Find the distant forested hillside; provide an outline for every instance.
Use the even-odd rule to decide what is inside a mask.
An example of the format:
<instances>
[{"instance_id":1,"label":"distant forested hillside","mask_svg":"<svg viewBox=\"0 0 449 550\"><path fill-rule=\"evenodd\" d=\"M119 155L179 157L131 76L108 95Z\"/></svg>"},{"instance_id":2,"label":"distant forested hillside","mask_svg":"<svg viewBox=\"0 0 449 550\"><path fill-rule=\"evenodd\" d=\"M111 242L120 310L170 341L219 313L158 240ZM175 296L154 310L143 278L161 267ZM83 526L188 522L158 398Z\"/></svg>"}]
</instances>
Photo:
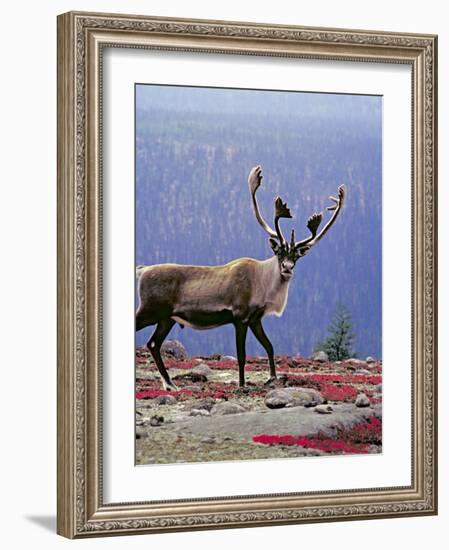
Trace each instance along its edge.
<instances>
[{"instance_id":1,"label":"distant forested hillside","mask_svg":"<svg viewBox=\"0 0 449 550\"><path fill-rule=\"evenodd\" d=\"M381 357L382 273L382 101L380 97L312 93L280 92L138 85L136 89L136 264L153 264L169 262L211 265L222 264L239 257L269 258L272 254L267 237L256 221L252 210L247 178L252 165L261 164L265 175L257 197L265 218L273 224L273 201L278 194L288 203L294 218L281 221L286 236L294 226L298 238L309 236L305 221L314 211L325 211L329 195L336 193L339 184L346 183L348 199L340 217L325 238L305 257L297 263L286 310L281 318L269 317L263 321L277 353L309 354L317 341L323 340L339 300L351 311L356 335L355 347L361 356L371 355ZM175 327L169 337L181 339L190 354L235 353L233 327L226 327L202 332ZM247 345L248 354L259 354L263 351L253 337L249 335ZM150 329L137 333L137 343L145 343Z\"/></svg>"}]
</instances>

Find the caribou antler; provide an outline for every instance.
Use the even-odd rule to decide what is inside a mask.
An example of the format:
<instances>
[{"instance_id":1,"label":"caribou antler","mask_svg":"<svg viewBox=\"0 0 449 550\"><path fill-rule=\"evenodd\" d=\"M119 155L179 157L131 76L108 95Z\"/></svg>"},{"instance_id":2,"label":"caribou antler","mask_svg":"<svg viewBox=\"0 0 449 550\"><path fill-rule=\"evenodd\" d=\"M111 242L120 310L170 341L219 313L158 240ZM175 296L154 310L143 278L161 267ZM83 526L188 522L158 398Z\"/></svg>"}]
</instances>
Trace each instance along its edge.
<instances>
[{"instance_id":1,"label":"caribou antler","mask_svg":"<svg viewBox=\"0 0 449 550\"><path fill-rule=\"evenodd\" d=\"M257 220L263 229L267 232L269 236L274 238L278 238L277 234L267 223L262 216L260 212L256 198L256 193L261 184L262 178L262 169L259 165L252 168L248 177L248 182L251 194L253 207L255 214Z\"/></svg>"},{"instance_id":2,"label":"caribou antler","mask_svg":"<svg viewBox=\"0 0 449 550\"><path fill-rule=\"evenodd\" d=\"M255 166L250 172L248 178L248 182L252 198L253 207L257 221L270 237L278 239L281 245L285 245L286 242L279 225L279 218L290 218L292 217L289 209L286 203L284 203L280 197L277 197L275 201L275 216L274 220L275 226L275 231L269 226L262 216L260 212L256 197L256 193L261 184L263 176L262 173L262 168L259 166Z\"/></svg>"},{"instance_id":3,"label":"caribou antler","mask_svg":"<svg viewBox=\"0 0 449 550\"><path fill-rule=\"evenodd\" d=\"M248 182L251 194L253 207L257 221L270 237L277 239L284 248L295 248L302 256L325 235L337 218L345 200L346 192L344 185L340 185L338 189L338 197L330 196L329 199L335 203L327 208L328 211L333 211L333 214L321 231L317 234L318 229L323 219L323 213L314 213L307 221L307 226L311 233L310 236L300 241L295 241L293 230L290 245L288 245L282 233L279 223L279 218L292 218L290 210L280 197L277 197L275 201L275 215L274 219L275 227L275 231L270 227L261 215L256 197L256 193L261 184L262 178L262 169L259 165L252 168L248 177Z\"/></svg>"},{"instance_id":4,"label":"caribou antler","mask_svg":"<svg viewBox=\"0 0 449 550\"><path fill-rule=\"evenodd\" d=\"M275 201L275 217L274 219L276 232L279 240L282 245L286 245L286 241L283 235L279 225L279 218L292 218L290 211L286 203L284 203L280 197L277 197Z\"/></svg>"},{"instance_id":5,"label":"caribou antler","mask_svg":"<svg viewBox=\"0 0 449 550\"><path fill-rule=\"evenodd\" d=\"M335 203L327 208L328 211L334 211L331 217L318 235L316 233L323 217L323 213L314 213L308 220L307 226L311 232L311 236L296 243L295 247L299 250L303 248L307 250L321 240L321 239L334 223L337 218L342 207L343 206L346 194L346 190L344 185L340 185L338 189L338 198L332 196L328 197Z\"/></svg>"}]
</instances>

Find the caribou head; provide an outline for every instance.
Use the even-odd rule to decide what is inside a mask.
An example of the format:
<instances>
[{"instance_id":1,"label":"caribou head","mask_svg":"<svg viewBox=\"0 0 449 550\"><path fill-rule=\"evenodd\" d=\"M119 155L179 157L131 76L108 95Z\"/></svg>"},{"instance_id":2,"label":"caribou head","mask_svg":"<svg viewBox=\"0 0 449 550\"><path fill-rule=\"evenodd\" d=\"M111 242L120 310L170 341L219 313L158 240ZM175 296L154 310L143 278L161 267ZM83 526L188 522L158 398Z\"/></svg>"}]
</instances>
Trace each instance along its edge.
<instances>
[{"instance_id":1,"label":"caribou head","mask_svg":"<svg viewBox=\"0 0 449 550\"><path fill-rule=\"evenodd\" d=\"M251 194L253 207L257 221L269 236L269 243L273 252L277 258L280 272L280 276L283 281L289 281L293 275L293 270L297 261L302 257L309 252L312 247L321 239L330 228L335 221L343 205L345 197L345 188L342 184L338 189L338 197L330 196L334 204L326 208L329 211L333 211L333 215L319 233L317 233L319 227L323 219L323 213L315 213L307 220L307 226L311 234L311 236L296 242L294 229L292 230L290 241L286 241L279 224L280 218L292 218L290 210L280 197L275 198L274 221L275 231L269 226L262 216L256 198L256 193L261 184L263 176L261 166L256 166L251 170L248 178L248 182Z\"/></svg>"}]
</instances>

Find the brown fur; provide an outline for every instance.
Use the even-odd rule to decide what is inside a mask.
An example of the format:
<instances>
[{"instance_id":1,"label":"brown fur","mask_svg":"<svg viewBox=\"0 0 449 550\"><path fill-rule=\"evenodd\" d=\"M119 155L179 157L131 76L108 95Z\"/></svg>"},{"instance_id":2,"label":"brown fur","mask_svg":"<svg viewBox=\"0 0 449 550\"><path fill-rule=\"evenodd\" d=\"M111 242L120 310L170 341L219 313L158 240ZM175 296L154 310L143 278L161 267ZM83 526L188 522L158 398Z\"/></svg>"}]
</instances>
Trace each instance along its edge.
<instances>
[{"instance_id":1,"label":"brown fur","mask_svg":"<svg viewBox=\"0 0 449 550\"><path fill-rule=\"evenodd\" d=\"M275 377L273 353L272 347L262 328L261 321L264 315L270 314L281 315L286 303L289 282L282 279L278 261L276 256L264 261L247 258L242 258L221 266L200 266L169 264L163 264L152 266L140 266L136 269L139 279L139 294L140 302L136 317L136 331L149 325L158 324L155 333L148 343L167 387L173 387L159 352L160 345L175 322L200 330L208 329L231 323L236 327L238 352L240 369L240 383L244 386L244 340L249 326L269 354L271 376Z\"/></svg>"}]
</instances>

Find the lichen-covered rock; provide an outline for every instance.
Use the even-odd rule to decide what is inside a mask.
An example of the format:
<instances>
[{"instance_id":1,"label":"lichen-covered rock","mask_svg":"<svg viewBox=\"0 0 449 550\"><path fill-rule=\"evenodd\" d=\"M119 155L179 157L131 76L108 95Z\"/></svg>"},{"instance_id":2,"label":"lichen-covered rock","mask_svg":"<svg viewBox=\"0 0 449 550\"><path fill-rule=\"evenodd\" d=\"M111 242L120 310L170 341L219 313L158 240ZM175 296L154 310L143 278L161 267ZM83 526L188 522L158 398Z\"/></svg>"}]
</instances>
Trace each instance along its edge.
<instances>
[{"instance_id":1,"label":"lichen-covered rock","mask_svg":"<svg viewBox=\"0 0 449 550\"><path fill-rule=\"evenodd\" d=\"M157 405L172 405L177 403L177 400L175 396L167 394L163 395L159 395L153 399L153 403Z\"/></svg>"},{"instance_id":2,"label":"lichen-covered rock","mask_svg":"<svg viewBox=\"0 0 449 550\"><path fill-rule=\"evenodd\" d=\"M317 405L314 409L315 412L321 414L332 414L333 410L332 406L331 405L321 404L322 405Z\"/></svg>"},{"instance_id":3,"label":"lichen-covered rock","mask_svg":"<svg viewBox=\"0 0 449 550\"><path fill-rule=\"evenodd\" d=\"M289 388L275 389L268 392L265 398L265 405L269 408L273 409L286 407L305 406L315 406L326 402L321 393L316 390L311 388L295 387L287 387Z\"/></svg>"},{"instance_id":4,"label":"lichen-covered rock","mask_svg":"<svg viewBox=\"0 0 449 550\"><path fill-rule=\"evenodd\" d=\"M164 421L164 417L156 415L155 415L151 417L149 422L150 426L155 427L160 426Z\"/></svg>"},{"instance_id":5,"label":"lichen-covered rock","mask_svg":"<svg viewBox=\"0 0 449 550\"><path fill-rule=\"evenodd\" d=\"M206 375L197 373L193 370L189 372L184 372L176 375L173 378L174 381L180 380L187 381L194 383L203 382L207 382L207 377ZM183 388L186 389L186 387Z\"/></svg>"},{"instance_id":6,"label":"lichen-covered rock","mask_svg":"<svg viewBox=\"0 0 449 550\"><path fill-rule=\"evenodd\" d=\"M195 408L190 411L190 416L199 416L203 417L206 416L210 416L210 412L208 410L204 409L199 409Z\"/></svg>"},{"instance_id":7,"label":"lichen-covered rock","mask_svg":"<svg viewBox=\"0 0 449 550\"><path fill-rule=\"evenodd\" d=\"M216 403L214 399L210 397L205 397L205 398L198 400L197 400L192 403L186 403L183 407L187 410L191 410L195 409L200 410L207 410L209 413Z\"/></svg>"},{"instance_id":8,"label":"lichen-covered rock","mask_svg":"<svg viewBox=\"0 0 449 550\"><path fill-rule=\"evenodd\" d=\"M323 351L315 351L310 358L314 361L321 362L328 362L329 360L329 358L327 354Z\"/></svg>"},{"instance_id":9,"label":"lichen-covered rock","mask_svg":"<svg viewBox=\"0 0 449 550\"><path fill-rule=\"evenodd\" d=\"M362 408L363 407L368 407L370 406L370 402L367 396L363 393L359 393L357 396L355 403L356 407Z\"/></svg>"},{"instance_id":10,"label":"lichen-covered rock","mask_svg":"<svg viewBox=\"0 0 449 550\"><path fill-rule=\"evenodd\" d=\"M183 360L187 358L187 354L186 350L184 346L180 341L176 340L166 340L161 347L161 352L174 358L179 360Z\"/></svg>"},{"instance_id":11,"label":"lichen-covered rock","mask_svg":"<svg viewBox=\"0 0 449 550\"><path fill-rule=\"evenodd\" d=\"M282 390L275 389L267 393L266 397L264 402L267 407L273 409L282 408L292 401L291 397L286 391L282 389Z\"/></svg>"},{"instance_id":12,"label":"lichen-covered rock","mask_svg":"<svg viewBox=\"0 0 449 550\"><path fill-rule=\"evenodd\" d=\"M237 403L227 402L221 402L215 404L211 410L211 415L222 415L235 414L240 413L247 412L245 408Z\"/></svg>"},{"instance_id":13,"label":"lichen-covered rock","mask_svg":"<svg viewBox=\"0 0 449 550\"><path fill-rule=\"evenodd\" d=\"M361 367L366 366L366 362L362 360L355 358L350 358L345 361L348 363L349 363L354 366Z\"/></svg>"},{"instance_id":14,"label":"lichen-covered rock","mask_svg":"<svg viewBox=\"0 0 449 550\"><path fill-rule=\"evenodd\" d=\"M358 370L357 370L355 374L360 375L369 375L372 373L366 369L360 369Z\"/></svg>"},{"instance_id":15,"label":"lichen-covered rock","mask_svg":"<svg viewBox=\"0 0 449 550\"><path fill-rule=\"evenodd\" d=\"M208 365L204 363L201 363L197 365L191 370L192 373L206 377L206 379L213 374L212 370Z\"/></svg>"}]
</instances>

